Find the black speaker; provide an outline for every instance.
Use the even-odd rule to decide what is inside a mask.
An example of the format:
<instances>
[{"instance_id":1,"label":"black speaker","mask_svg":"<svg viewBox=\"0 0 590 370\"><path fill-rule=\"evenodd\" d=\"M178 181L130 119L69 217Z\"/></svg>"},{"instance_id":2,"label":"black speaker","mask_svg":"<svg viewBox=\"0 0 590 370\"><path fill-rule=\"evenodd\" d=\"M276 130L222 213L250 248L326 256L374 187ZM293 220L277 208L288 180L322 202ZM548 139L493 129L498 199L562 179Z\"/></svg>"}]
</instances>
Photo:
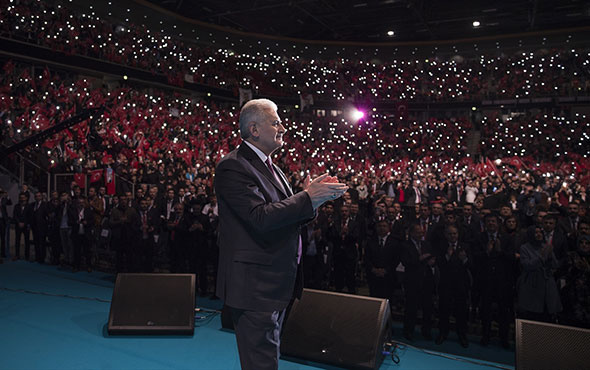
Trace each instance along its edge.
<instances>
[{"instance_id":1,"label":"black speaker","mask_svg":"<svg viewBox=\"0 0 590 370\"><path fill-rule=\"evenodd\" d=\"M109 334L155 334L160 335L169 334L192 335L194 331L195 301L195 274L134 274L120 273L117 277L112 299L107 330Z\"/></svg>"},{"instance_id":2,"label":"black speaker","mask_svg":"<svg viewBox=\"0 0 590 370\"><path fill-rule=\"evenodd\" d=\"M225 329L235 331L233 321L231 315L231 310L228 306L224 304L223 309L222 307L221 318L222 328Z\"/></svg>"},{"instance_id":3,"label":"black speaker","mask_svg":"<svg viewBox=\"0 0 590 370\"><path fill-rule=\"evenodd\" d=\"M377 369L383 360L383 343L388 339L391 332L391 317L388 300L375 298L308 289L304 289L302 299L295 302L286 321L281 340L281 354L294 357L335 365L349 369L353 368L362 369Z\"/></svg>"},{"instance_id":4,"label":"black speaker","mask_svg":"<svg viewBox=\"0 0 590 370\"><path fill-rule=\"evenodd\" d=\"M557 370L590 369L590 352L587 347L590 342L590 330L575 327L525 320L517 319L515 327L516 331L516 369L521 370Z\"/></svg>"}]
</instances>

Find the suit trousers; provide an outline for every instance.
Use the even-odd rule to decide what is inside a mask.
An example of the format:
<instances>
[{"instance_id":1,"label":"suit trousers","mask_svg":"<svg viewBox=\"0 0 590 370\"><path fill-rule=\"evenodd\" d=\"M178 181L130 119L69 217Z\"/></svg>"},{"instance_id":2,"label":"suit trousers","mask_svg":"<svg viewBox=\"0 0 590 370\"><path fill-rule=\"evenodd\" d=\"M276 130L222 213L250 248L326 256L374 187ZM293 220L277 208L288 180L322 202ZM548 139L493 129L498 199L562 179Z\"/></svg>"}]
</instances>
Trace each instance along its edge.
<instances>
[{"instance_id":1,"label":"suit trousers","mask_svg":"<svg viewBox=\"0 0 590 370\"><path fill-rule=\"evenodd\" d=\"M417 313L419 309L422 309L422 332L430 332L432 327L432 320L434 293L429 289L425 287L427 284L406 284L405 289L405 293L406 303L404 317L404 333L412 333L415 328L417 320Z\"/></svg>"},{"instance_id":2,"label":"suit trousers","mask_svg":"<svg viewBox=\"0 0 590 370\"><path fill-rule=\"evenodd\" d=\"M62 250L64 257L64 263L69 265L73 263L73 246L71 236L72 231L70 227L66 228L60 228L60 238Z\"/></svg>"},{"instance_id":3,"label":"suit trousers","mask_svg":"<svg viewBox=\"0 0 590 370\"><path fill-rule=\"evenodd\" d=\"M280 356L280 335L285 314L285 310L269 312L261 312L244 310L231 308L232 320L234 325L240 360L242 370L278 370L278 360Z\"/></svg>"},{"instance_id":4,"label":"suit trousers","mask_svg":"<svg viewBox=\"0 0 590 370\"><path fill-rule=\"evenodd\" d=\"M6 236L8 227L7 226L8 224L4 218L0 218L0 258L4 258L7 257L8 252Z\"/></svg>"},{"instance_id":5,"label":"suit trousers","mask_svg":"<svg viewBox=\"0 0 590 370\"><path fill-rule=\"evenodd\" d=\"M15 257L20 259L20 250L21 234L24 238L25 250L24 255L25 259L29 260L30 252L30 229L28 225L22 228L17 223L15 227Z\"/></svg>"},{"instance_id":6,"label":"suit trousers","mask_svg":"<svg viewBox=\"0 0 590 370\"><path fill-rule=\"evenodd\" d=\"M91 266L91 259L92 253L90 244L91 242L90 238L84 234L79 234L72 232L71 236L73 247L73 265L75 269L80 269L81 265L81 259L83 254L85 258L86 265L89 269Z\"/></svg>"},{"instance_id":7,"label":"suit trousers","mask_svg":"<svg viewBox=\"0 0 590 370\"><path fill-rule=\"evenodd\" d=\"M353 257L348 255L343 252L340 252L334 256L334 276L335 290L338 292L342 292L345 286L350 294L356 294L356 278L355 273L357 260Z\"/></svg>"},{"instance_id":8,"label":"suit trousers","mask_svg":"<svg viewBox=\"0 0 590 370\"><path fill-rule=\"evenodd\" d=\"M46 256L46 231L39 227L32 227L33 237L33 241L35 245L35 257L36 261L40 263L44 263Z\"/></svg>"},{"instance_id":9,"label":"suit trousers","mask_svg":"<svg viewBox=\"0 0 590 370\"><path fill-rule=\"evenodd\" d=\"M458 335L467 335L467 322L469 314L469 301L468 294L452 287L445 289L441 289L439 296L439 325L440 335L444 337L448 335L450 327L449 319L451 314L455 317L456 325L456 331Z\"/></svg>"}]
</instances>

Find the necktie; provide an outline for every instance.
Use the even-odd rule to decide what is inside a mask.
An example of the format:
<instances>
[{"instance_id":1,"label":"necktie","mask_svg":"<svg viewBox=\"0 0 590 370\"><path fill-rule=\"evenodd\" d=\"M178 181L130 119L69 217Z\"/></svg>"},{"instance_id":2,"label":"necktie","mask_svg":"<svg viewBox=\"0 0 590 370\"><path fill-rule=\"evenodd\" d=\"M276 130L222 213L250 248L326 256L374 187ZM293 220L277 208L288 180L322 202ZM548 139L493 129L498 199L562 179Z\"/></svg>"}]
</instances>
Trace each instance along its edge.
<instances>
[{"instance_id":1,"label":"necktie","mask_svg":"<svg viewBox=\"0 0 590 370\"><path fill-rule=\"evenodd\" d=\"M301 235L299 235L298 240L298 245L297 260L297 264L299 265L301 260L302 250L302 242Z\"/></svg>"},{"instance_id":2,"label":"necktie","mask_svg":"<svg viewBox=\"0 0 590 370\"><path fill-rule=\"evenodd\" d=\"M145 228L143 232L143 239L146 239L148 236L148 234L146 230L147 228L147 217L146 212L142 212L142 226Z\"/></svg>"},{"instance_id":3,"label":"necktie","mask_svg":"<svg viewBox=\"0 0 590 370\"><path fill-rule=\"evenodd\" d=\"M269 169L271 173L275 178L277 177L272 165L271 160L270 162L270 157L267 157L267 159L265 163Z\"/></svg>"},{"instance_id":4,"label":"necktie","mask_svg":"<svg viewBox=\"0 0 590 370\"><path fill-rule=\"evenodd\" d=\"M265 163L271 173L280 185L284 188L284 186L282 182L275 172L271 162L270 157L267 157L267 159ZM298 240L297 262L299 264L301 260L302 250L302 242L301 235L299 235Z\"/></svg>"},{"instance_id":5,"label":"necktie","mask_svg":"<svg viewBox=\"0 0 590 370\"><path fill-rule=\"evenodd\" d=\"M265 163L269 169L269 170L279 185L281 190L286 194L289 195L288 190L287 192L288 187L287 187L286 183L284 183L274 169L271 162L270 157L267 157L267 159Z\"/></svg>"},{"instance_id":6,"label":"necktie","mask_svg":"<svg viewBox=\"0 0 590 370\"><path fill-rule=\"evenodd\" d=\"M379 247L380 249L383 248L384 244L384 242L383 238L379 238Z\"/></svg>"}]
</instances>

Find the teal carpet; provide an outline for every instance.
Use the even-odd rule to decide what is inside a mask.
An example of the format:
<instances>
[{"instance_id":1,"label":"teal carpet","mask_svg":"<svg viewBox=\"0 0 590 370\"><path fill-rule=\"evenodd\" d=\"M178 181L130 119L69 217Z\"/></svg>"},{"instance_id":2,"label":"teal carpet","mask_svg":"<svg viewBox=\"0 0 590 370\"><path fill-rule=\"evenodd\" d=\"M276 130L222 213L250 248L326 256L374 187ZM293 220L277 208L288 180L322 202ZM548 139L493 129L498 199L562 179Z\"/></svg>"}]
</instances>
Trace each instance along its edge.
<instances>
[{"instance_id":1,"label":"teal carpet","mask_svg":"<svg viewBox=\"0 0 590 370\"><path fill-rule=\"evenodd\" d=\"M240 369L237 349L233 333L221 329L220 317L216 315L209 320L197 321L194 336L190 337L170 336L110 336L105 332L111 303L93 299L111 300L115 276L98 272L89 273L83 272L74 273L61 270L56 267L21 261L0 264L0 369L191 369L220 370ZM491 369L492 367L427 354L420 350L407 347L399 351L400 363L396 365L390 358L386 358L380 369ZM486 358L498 363L511 363L511 365L496 365L512 368L514 353L493 347L480 348L474 343L465 351L451 337L443 347L417 341L413 345L463 355L462 359L477 358ZM337 369L330 366L293 359L281 359L279 369L284 370L307 369ZM198 298L197 307L220 309L221 302ZM76 296L80 298L67 298L59 295Z\"/></svg>"}]
</instances>

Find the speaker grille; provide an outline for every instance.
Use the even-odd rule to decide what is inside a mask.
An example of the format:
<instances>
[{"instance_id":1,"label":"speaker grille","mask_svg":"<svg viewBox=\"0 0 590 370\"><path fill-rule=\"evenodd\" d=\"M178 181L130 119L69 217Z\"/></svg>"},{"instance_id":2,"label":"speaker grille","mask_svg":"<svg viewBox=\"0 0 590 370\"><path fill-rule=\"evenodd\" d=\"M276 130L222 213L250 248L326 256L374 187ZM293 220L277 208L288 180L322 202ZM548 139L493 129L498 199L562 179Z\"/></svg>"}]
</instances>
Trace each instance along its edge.
<instances>
[{"instance_id":1,"label":"speaker grille","mask_svg":"<svg viewBox=\"0 0 590 370\"><path fill-rule=\"evenodd\" d=\"M195 303L194 288L194 275L190 274L118 274L112 301L108 329L110 334L128 334L155 333L160 334L169 333L188 334L193 332L194 324L194 307Z\"/></svg>"},{"instance_id":2,"label":"speaker grille","mask_svg":"<svg viewBox=\"0 0 590 370\"><path fill-rule=\"evenodd\" d=\"M557 370L562 369L567 370L590 369L590 351L588 347L590 340L590 330L553 324L516 319L516 368L520 370Z\"/></svg>"},{"instance_id":3,"label":"speaker grille","mask_svg":"<svg viewBox=\"0 0 590 370\"><path fill-rule=\"evenodd\" d=\"M334 364L348 368L374 369L380 364L383 358L381 351L390 316L387 300L306 289L301 300L294 305L289 315L281 342L281 353L285 355Z\"/></svg>"}]
</instances>

